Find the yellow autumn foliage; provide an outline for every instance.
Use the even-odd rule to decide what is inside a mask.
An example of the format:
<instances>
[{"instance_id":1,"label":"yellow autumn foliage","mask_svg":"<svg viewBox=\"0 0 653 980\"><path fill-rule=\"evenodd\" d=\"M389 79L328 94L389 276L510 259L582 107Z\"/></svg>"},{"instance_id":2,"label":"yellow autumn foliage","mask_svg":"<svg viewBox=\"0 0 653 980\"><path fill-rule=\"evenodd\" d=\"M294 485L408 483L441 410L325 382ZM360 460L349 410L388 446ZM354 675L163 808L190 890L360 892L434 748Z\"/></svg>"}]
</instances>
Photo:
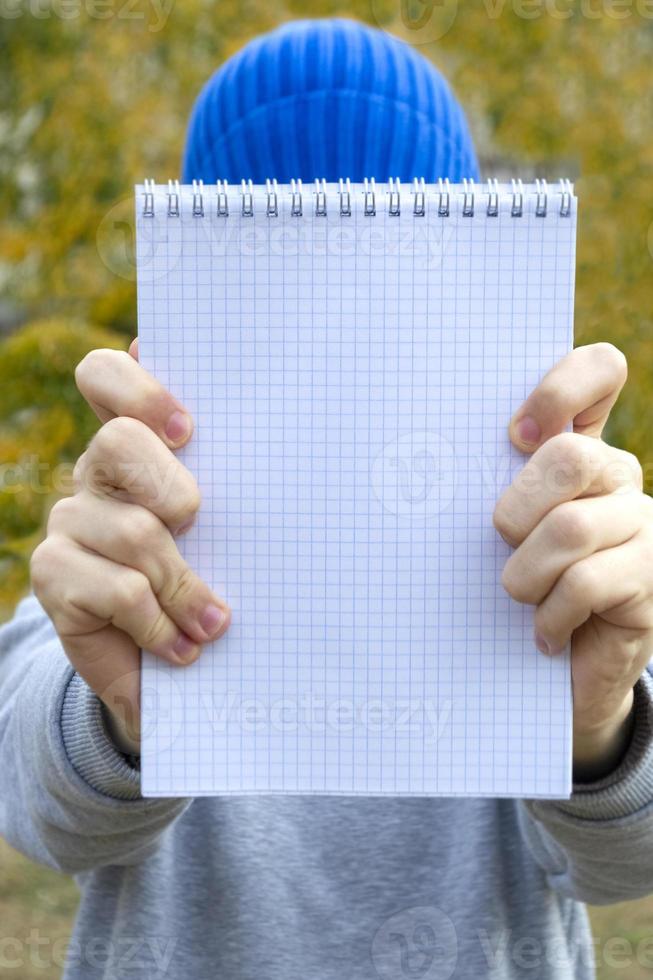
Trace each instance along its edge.
<instances>
[{"instance_id":1,"label":"yellow autumn foliage","mask_svg":"<svg viewBox=\"0 0 653 980\"><path fill-rule=\"evenodd\" d=\"M122 335L95 326L52 319L35 322L25 327L0 344L0 390L2 394L2 418L0 422L0 618L9 613L17 597L26 588L29 555L41 536L45 516L52 501L58 496L70 492L73 465L97 427L97 420L76 390L73 377L74 367L88 351L96 347L124 348L127 342Z\"/></svg>"}]
</instances>

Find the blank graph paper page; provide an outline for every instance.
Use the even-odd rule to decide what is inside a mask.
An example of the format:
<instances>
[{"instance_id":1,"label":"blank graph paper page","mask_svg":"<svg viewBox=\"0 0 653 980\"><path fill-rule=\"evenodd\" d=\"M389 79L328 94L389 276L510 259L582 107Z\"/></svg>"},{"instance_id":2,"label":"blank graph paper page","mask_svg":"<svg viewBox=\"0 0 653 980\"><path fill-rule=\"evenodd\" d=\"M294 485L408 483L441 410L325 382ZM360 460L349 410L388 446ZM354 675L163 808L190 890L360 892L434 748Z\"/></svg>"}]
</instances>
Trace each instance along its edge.
<instances>
[{"instance_id":1,"label":"blank graph paper page","mask_svg":"<svg viewBox=\"0 0 653 980\"><path fill-rule=\"evenodd\" d=\"M178 456L197 478L203 499L195 526L178 541L186 560L232 608L231 628L189 668L174 668L144 651L142 781L146 797L280 793L567 797L571 789L571 689L569 651L549 659L533 645L533 609L510 600L499 581L510 551L491 524L495 502L527 460L509 444L507 427L512 414L540 379L572 346L576 201L571 184L348 184L183 186L145 183L136 187L139 349L141 362L191 410L196 432Z\"/></svg>"}]
</instances>

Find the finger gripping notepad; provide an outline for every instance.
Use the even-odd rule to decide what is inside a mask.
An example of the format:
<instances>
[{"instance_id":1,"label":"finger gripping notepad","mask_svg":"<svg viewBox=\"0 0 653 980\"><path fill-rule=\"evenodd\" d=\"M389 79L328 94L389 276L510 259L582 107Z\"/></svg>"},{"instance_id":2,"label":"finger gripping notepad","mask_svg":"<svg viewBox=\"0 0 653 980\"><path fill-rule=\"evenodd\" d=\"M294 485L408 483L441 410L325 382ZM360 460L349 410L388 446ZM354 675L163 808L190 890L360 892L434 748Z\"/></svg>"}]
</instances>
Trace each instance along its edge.
<instances>
[{"instance_id":1,"label":"finger gripping notepad","mask_svg":"<svg viewBox=\"0 0 653 980\"><path fill-rule=\"evenodd\" d=\"M566 796L570 793L571 695L568 651L552 659L537 652L533 639L533 610L508 598L499 581L510 550L492 527L492 509L525 460L509 443L507 424L522 400L572 344L576 198L568 185L375 185L186 186L145 184L136 188L139 359L193 414L196 432L178 456L196 477L203 497L198 520L178 543L186 560L232 608L231 628L190 667L176 668L143 653L143 794L150 796L257 793Z\"/></svg>"}]
</instances>

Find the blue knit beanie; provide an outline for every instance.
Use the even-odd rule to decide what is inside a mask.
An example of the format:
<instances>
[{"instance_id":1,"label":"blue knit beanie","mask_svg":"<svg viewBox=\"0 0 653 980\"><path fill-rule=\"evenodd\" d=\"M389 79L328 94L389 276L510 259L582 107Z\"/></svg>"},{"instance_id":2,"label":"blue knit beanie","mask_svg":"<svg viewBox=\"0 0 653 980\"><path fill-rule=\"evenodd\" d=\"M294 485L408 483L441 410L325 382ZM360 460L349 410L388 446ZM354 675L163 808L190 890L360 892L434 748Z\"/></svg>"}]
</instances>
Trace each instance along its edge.
<instances>
[{"instance_id":1,"label":"blue knit beanie","mask_svg":"<svg viewBox=\"0 0 653 980\"><path fill-rule=\"evenodd\" d=\"M221 178L235 183L244 178L262 184L268 176L285 183L296 177L308 182L320 177L332 182L343 176L358 181L370 176L382 182L393 176L407 182L418 176L430 181L443 177L455 181L478 177L478 164L464 113L437 68L407 44L383 32L346 19L294 21L252 41L230 59L210 78L196 101L189 124L183 166L183 182L201 179L210 184Z\"/></svg>"}]
</instances>

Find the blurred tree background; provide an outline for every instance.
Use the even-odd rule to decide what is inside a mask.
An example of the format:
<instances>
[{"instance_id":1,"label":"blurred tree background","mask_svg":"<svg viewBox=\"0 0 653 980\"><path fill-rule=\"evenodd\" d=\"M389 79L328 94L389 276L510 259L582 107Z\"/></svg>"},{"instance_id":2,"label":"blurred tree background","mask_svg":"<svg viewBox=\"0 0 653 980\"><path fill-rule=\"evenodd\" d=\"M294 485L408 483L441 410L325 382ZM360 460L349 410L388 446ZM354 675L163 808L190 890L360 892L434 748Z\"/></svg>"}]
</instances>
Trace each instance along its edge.
<instances>
[{"instance_id":1,"label":"blurred tree background","mask_svg":"<svg viewBox=\"0 0 653 980\"><path fill-rule=\"evenodd\" d=\"M161 180L178 174L186 120L197 91L211 72L250 37L292 17L346 15L393 30L434 60L449 77L468 112L486 174L575 178L580 201L576 325L577 343L610 339L628 355L631 378L614 414L609 437L641 456L650 490L653 482L650 435L653 368L651 281L653 246L653 154L652 121L653 5L640 0L353 0L349 3L245 0L134 0L39 0L7 0L0 8L0 217L3 227L0 248L0 618L6 617L27 585L27 562L53 497L67 490L72 465L94 430L95 421L76 392L71 371L87 350L97 346L125 347L136 330L132 230L132 185L149 175ZM0 863L10 869L7 880L0 879L0 922L28 932L36 914L56 932L72 907L69 886L19 861L0 845ZM635 912L594 918L602 935L638 937L649 914L642 903ZM25 967L19 976L58 976L58 971ZM617 974L631 980L646 974L635 964ZM23 898L10 883L27 882ZM601 963L602 978L612 977L608 962Z\"/></svg>"}]
</instances>

